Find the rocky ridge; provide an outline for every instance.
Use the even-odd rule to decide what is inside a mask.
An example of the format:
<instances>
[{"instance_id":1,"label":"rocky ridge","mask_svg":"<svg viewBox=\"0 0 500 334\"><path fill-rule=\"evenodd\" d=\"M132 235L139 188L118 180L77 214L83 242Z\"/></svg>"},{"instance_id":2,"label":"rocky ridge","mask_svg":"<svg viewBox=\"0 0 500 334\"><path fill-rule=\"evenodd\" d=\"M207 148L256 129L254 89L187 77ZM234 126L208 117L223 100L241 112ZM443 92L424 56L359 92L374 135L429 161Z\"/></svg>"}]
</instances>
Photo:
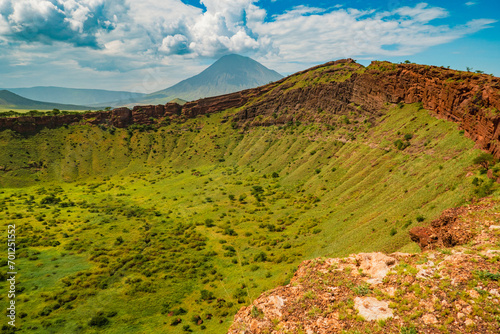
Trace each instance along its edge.
<instances>
[{"instance_id":1,"label":"rocky ridge","mask_svg":"<svg viewBox=\"0 0 500 334\"><path fill-rule=\"evenodd\" d=\"M477 204L446 211L440 220L453 220L453 224L462 227L466 234L471 236L466 244L431 250L425 250L420 254L395 253L391 254L373 253L357 254L344 258L308 260L302 263L289 283L263 294L248 307L244 307L237 313L228 334L291 333L323 334L331 333L498 333L500 329L500 215L500 200L489 198Z\"/></svg>"},{"instance_id":2,"label":"rocky ridge","mask_svg":"<svg viewBox=\"0 0 500 334\"><path fill-rule=\"evenodd\" d=\"M86 124L125 127L134 124L161 126L164 122L179 121L229 109L235 110L226 120L243 129L253 126L280 125L292 122L319 122L332 125L349 124L349 118L359 118L369 122L376 122L387 104L404 103L421 103L422 107L433 112L435 116L456 122L478 146L500 158L500 79L489 75L457 71L440 67L411 64L394 64L387 62L374 62L366 68L350 59L344 59L318 66L267 85L230 94L197 100L181 106L174 103L155 106L136 106L132 110L125 108L84 114L53 116L0 118L0 130L10 129L23 134L30 134L45 128L53 128L73 124Z\"/></svg>"}]
</instances>

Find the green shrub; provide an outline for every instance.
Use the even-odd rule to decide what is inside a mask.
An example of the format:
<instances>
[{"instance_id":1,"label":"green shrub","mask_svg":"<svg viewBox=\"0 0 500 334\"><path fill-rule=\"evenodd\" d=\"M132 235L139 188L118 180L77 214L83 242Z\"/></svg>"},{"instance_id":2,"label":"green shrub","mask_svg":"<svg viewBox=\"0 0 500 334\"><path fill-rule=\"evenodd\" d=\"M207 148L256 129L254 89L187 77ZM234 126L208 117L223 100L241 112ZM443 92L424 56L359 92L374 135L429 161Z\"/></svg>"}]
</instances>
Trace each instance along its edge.
<instances>
[{"instance_id":1,"label":"green shrub","mask_svg":"<svg viewBox=\"0 0 500 334\"><path fill-rule=\"evenodd\" d=\"M400 334L418 334L417 330L413 327L402 327L400 331Z\"/></svg>"},{"instance_id":2,"label":"green shrub","mask_svg":"<svg viewBox=\"0 0 500 334\"><path fill-rule=\"evenodd\" d=\"M495 159L493 155L489 153L481 153L480 155L476 157L473 161L473 163L481 166L486 169L488 169L489 166L495 162Z\"/></svg>"},{"instance_id":3,"label":"green shrub","mask_svg":"<svg viewBox=\"0 0 500 334\"><path fill-rule=\"evenodd\" d=\"M233 229L229 228L228 228L224 230L222 234L225 235L233 236L237 236L238 235Z\"/></svg>"},{"instance_id":4,"label":"green shrub","mask_svg":"<svg viewBox=\"0 0 500 334\"><path fill-rule=\"evenodd\" d=\"M61 200L61 199L52 194L51 195L44 197L40 202L40 204L44 205L47 204L56 204L60 202Z\"/></svg>"},{"instance_id":5,"label":"green shrub","mask_svg":"<svg viewBox=\"0 0 500 334\"><path fill-rule=\"evenodd\" d=\"M116 238L115 245L121 245L124 241L123 237L121 236L120 236Z\"/></svg>"},{"instance_id":6,"label":"green shrub","mask_svg":"<svg viewBox=\"0 0 500 334\"><path fill-rule=\"evenodd\" d=\"M254 261L257 262L263 262L267 261L267 254L265 252L262 252L258 253L258 254L254 256Z\"/></svg>"},{"instance_id":7,"label":"green shrub","mask_svg":"<svg viewBox=\"0 0 500 334\"><path fill-rule=\"evenodd\" d=\"M403 141L399 139L395 141L394 140L394 144L398 150L403 150L407 148L407 147L411 145L410 144L409 142L403 142Z\"/></svg>"},{"instance_id":8,"label":"green shrub","mask_svg":"<svg viewBox=\"0 0 500 334\"><path fill-rule=\"evenodd\" d=\"M412 139L413 137L413 135L411 134L405 134L404 137L405 140L408 141Z\"/></svg>"},{"instance_id":9,"label":"green shrub","mask_svg":"<svg viewBox=\"0 0 500 334\"><path fill-rule=\"evenodd\" d=\"M263 312L258 308L255 306L253 306L251 310L251 316L254 318L261 318L263 316Z\"/></svg>"},{"instance_id":10,"label":"green shrub","mask_svg":"<svg viewBox=\"0 0 500 334\"><path fill-rule=\"evenodd\" d=\"M201 300L203 300L207 301L215 299L213 292L204 289L200 291L200 296Z\"/></svg>"},{"instance_id":11,"label":"green shrub","mask_svg":"<svg viewBox=\"0 0 500 334\"><path fill-rule=\"evenodd\" d=\"M94 327L103 327L109 324L109 319L102 315L96 315L88 322L89 326Z\"/></svg>"},{"instance_id":12,"label":"green shrub","mask_svg":"<svg viewBox=\"0 0 500 334\"><path fill-rule=\"evenodd\" d=\"M485 280L489 280L500 281L500 273L492 273L486 270L487 271L475 271L475 273L480 279Z\"/></svg>"},{"instance_id":13,"label":"green shrub","mask_svg":"<svg viewBox=\"0 0 500 334\"><path fill-rule=\"evenodd\" d=\"M173 310L172 313L173 316L182 315L187 313L187 311L181 307L178 308Z\"/></svg>"},{"instance_id":14,"label":"green shrub","mask_svg":"<svg viewBox=\"0 0 500 334\"><path fill-rule=\"evenodd\" d=\"M263 187L261 186L253 186L251 192L252 195L257 196L263 193L264 191Z\"/></svg>"},{"instance_id":15,"label":"green shrub","mask_svg":"<svg viewBox=\"0 0 500 334\"><path fill-rule=\"evenodd\" d=\"M476 186L473 191L475 195L479 198L482 198L488 196L492 194L494 190L494 182L493 180L489 180L485 182L481 179L477 179L477 183L475 178L472 183Z\"/></svg>"},{"instance_id":16,"label":"green shrub","mask_svg":"<svg viewBox=\"0 0 500 334\"><path fill-rule=\"evenodd\" d=\"M244 299L244 297L248 296L248 295L247 291L243 288L237 288L234 294L233 295L234 298L240 300Z\"/></svg>"},{"instance_id":17,"label":"green shrub","mask_svg":"<svg viewBox=\"0 0 500 334\"><path fill-rule=\"evenodd\" d=\"M370 293L371 291L368 285L366 283L355 287L353 290L357 295L364 296Z\"/></svg>"},{"instance_id":18,"label":"green shrub","mask_svg":"<svg viewBox=\"0 0 500 334\"><path fill-rule=\"evenodd\" d=\"M175 326L182 322L182 319L180 318L175 318L171 321L170 325L173 326Z\"/></svg>"}]
</instances>

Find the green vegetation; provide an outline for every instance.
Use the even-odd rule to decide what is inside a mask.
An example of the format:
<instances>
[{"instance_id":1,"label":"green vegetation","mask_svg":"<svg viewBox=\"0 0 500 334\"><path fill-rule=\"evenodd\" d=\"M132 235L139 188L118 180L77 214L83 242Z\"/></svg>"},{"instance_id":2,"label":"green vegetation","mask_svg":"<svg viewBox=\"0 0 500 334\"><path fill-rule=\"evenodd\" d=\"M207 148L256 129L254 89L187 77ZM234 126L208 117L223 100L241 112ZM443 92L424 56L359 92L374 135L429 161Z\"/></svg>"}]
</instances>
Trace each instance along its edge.
<instances>
[{"instance_id":1,"label":"green vegetation","mask_svg":"<svg viewBox=\"0 0 500 334\"><path fill-rule=\"evenodd\" d=\"M401 334L418 334L418 331L413 327L402 327L400 333Z\"/></svg>"},{"instance_id":2,"label":"green vegetation","mask_svg":"<svg viewBox=\"0 0 500 334\"><path fill-rule=\"evenodd\" d=\"M495 159L492 154L488 153L482 153L476 157L473 162L481 166L486 169L488 169L490 165L492 165L495 163Z\"/></svg>"},{"instance_id":3,"label":"green vegetation","mask_svg":"<svg viewBox=\"0 0 500 334\"><path fill-rule=\"evenodd\" d=\"M500 273L493 273L486 271L476 271L477 276L482 280L489 280L500 281Z\"/></svg>"},{"instance_id":4,"label":"green vegetation","mask_svg":"<svg viewBox=\"0 0 500 334\"><path fill-rule=\"evenodd\" d=\"M18 301L26 315L20 321L23 332L50 333L182 333L186 332L221 333L226 331L236 311L270 288L287 283L300 261L321 256L342 256L361 251L418 251L405 232L408 220L432 220L447 208L461 204L476 196L474 178L488 182L473 161L480 152L473 149L474 143L460 134L454 124L433 118L415 104L390 109L378 122L352 140L346 140L342 126L307 125L256 127L243 134L222 119L229 111L158 128L116 129L104 127L78 126L41 131L32 137L20 136L11 131L0 132L0 219L5 224L16 224L19 241ZM402 136L394 133L394 127L411 136L411 145L404 150L395 149L393 142ZM364 286L355 289L360 296L370 293ZM0 300L0 307L6 308L6 297ZM474 167L475 176L465 176ZM1 295L5 296L6 285L2 285ZM258 318L258 309L251 314Z\"/></svg>"},{"instance_id":5,"label":"green vegetation","mask_svg":"<svg viewBox=\"0 0 500 334\"><path fill-rule=\"evenodd\" d=\"M0 117L7 117L30 116L45 116L64 115L82 113L82 111L71 111L55 109L51 110L45 110L41 111L37 110L28 110L18 109L14 110L0 109Z\"/></svg>"},{"instance_id":6,"label":"green vegetation","mask_svg":"<svg viewBox=\"0 0 500 334\"><path fill-rule=\"evenodd\" d=\"M287 78L277 87L284 86L289 90L329 83L330 82L343 82L347 80L355 73L361 73L365 71L364 67L356 63L341 63L334 65L328 64L325 66L319 66L318 68L294 75ZM322 112L321 107L318 112L318 113Z\"/></svg>"}]
</instances>

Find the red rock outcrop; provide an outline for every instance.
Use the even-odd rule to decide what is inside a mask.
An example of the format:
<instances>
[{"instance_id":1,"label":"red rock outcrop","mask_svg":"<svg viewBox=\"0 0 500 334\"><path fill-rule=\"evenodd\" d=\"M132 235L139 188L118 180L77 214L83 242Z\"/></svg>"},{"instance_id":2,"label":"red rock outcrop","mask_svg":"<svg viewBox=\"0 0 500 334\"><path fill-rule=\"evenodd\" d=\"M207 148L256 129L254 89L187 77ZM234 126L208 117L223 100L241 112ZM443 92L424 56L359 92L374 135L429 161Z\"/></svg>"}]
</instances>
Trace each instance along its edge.
<instances>
[{"instance_id":1,"label":"red rock outcrop","mask_svg":"<svg viewBox=\"0 0 500 334\"><path fill-rule=\"evenodd\" d=\"M484 202L480 204L448 209L443 212L439 218L431 222L431 226L421 226L412 228L409 232L411 240L417 243L422 250L429 249L433 249L441 247L451 247L464 244L473 238L478 232L474 229L475 223L471 221L467 221L464 217L468 214L479 211L483 211L491 207L493 203Z\"/></svg>"},{"instance_id":2,"label":"red rock outcrop","mask_svg":"<svg viewBox=\"0 0 500 334\"><path fill-rule=\"evenodd\" d=\"M394 64L387 62L374 62L363 72L362 66L334 67L340 64L352 64L352 60L324 64L325 71L318 71L319 75L336 77L335 71L352 71L351 76L345 80L327 82L291 89L285 80L282 86L255 102L244 107L234 118L239 124L249 123L253 124L255 118L260 115L269 116L275 113L282 113L281 119L277 118L273 123L280 123L282 119L288 119L283 114L292 115L291 119L303 121L311 118L310 113L317 114L318 110L343 115L360 109L371 115L379 113L387 103L422 103L422 107L433 112L436 117L443 118L457 123L478 146L500 158L500 79L489 75L456 71L440 67L409 64Z\"/></svg>"},{"instance_id":3,"label":"red rock outcrop","mask_svg":"<svg viewBox=\"0 0 500 334\"><path fill-rule=\"evenodd\" d=\"M493 153L496 157L500 157L500 79L488 75L457 71L438 67L409 64L396 65L385 62L374 62L365 73L355 79L355 89L353 93L352 100L373 110L380 108L385 103L414 103L421 102L424 108L434 112L436 116L458 123L461 129L465 130L468 136L477 143L478 147Z\"/></svg>"},{"instance_id":4,"label":"red rock outcrop","mask_svg":"<svg viewBox=\"0 0 500 334\"><path fill-rule=\"evenodd\" d=\"M44 128L51 129L73 124L84 124L113 126L119 128L124 128L133 124L151 125L159 123L163 119L172 117L181 114L182 107L175 103L169 103L165 105L159 105L137 106L131 110L128 108L119 108L109 111L102 111L76 114L49 116L37 116L39 117L28 116L0 118L0 130L10 129L22 134L32 134Z\"/></svg>"},{"instance_id":5,"label":"red rock outcrop","mask_svg":"<svg viewBox=\"0 0 500 334\"><path fill-rule=\"evenodd\" d=\"M232 108L237 108L243 106L253 98L264 95L276 86L278 82L285 80L283 79L275 83L274 83L263 86L257 88L244 90L239 92L232 93L219 96L211 97L189 102L183 105L182 110L182 115L187 118L191 118Z\"/></svg>"}]
</instances>

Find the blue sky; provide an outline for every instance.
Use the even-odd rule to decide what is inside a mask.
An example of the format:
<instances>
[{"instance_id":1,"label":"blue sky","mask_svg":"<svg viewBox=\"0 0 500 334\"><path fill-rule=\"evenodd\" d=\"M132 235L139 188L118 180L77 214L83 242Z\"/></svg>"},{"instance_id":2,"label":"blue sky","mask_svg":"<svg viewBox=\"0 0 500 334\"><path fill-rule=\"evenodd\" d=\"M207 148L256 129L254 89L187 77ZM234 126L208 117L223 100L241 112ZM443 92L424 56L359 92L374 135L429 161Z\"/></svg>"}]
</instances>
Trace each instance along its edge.
<instances>
[{"instance_id":1,"label":"blue sky","mask_svg":"<svg viewBox=\"0 0 500 334\"><path fill-rule=\"evenodd\" d=\"M464 70L468 67L500 76L500 5L497 0L415 1L386 0L369 1L225 0L0 0L0 88L28 87L42 85L151 92L165 88L199 72L224 54L236 53L248 56L285 75L331 60L350 57L365 65L374 60L404 61L443 66Z\"/></svg>"}]
</instances>

